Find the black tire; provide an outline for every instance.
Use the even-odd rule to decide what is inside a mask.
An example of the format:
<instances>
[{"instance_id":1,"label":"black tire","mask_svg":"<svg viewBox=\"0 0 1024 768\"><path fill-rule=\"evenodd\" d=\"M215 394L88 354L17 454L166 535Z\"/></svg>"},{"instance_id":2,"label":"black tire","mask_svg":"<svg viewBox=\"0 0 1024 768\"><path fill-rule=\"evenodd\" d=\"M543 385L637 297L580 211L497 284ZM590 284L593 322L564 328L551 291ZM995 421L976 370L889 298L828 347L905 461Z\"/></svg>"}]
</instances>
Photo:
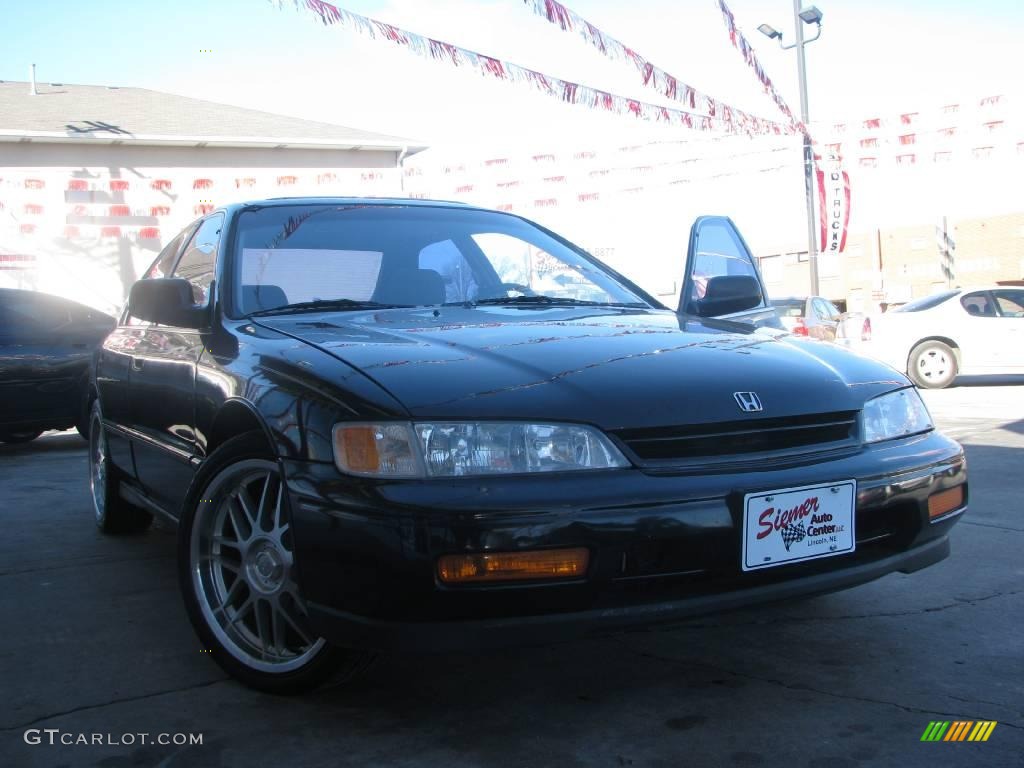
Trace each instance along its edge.
<instances>
[{"instance_id":1,"label":"black tire","mask_svg":"<svg viewBox=\"0 0 1024 768\"><path fill-rule=\"evenodd\" d=\"M178 539L179 582L187 612L201 643L228 674L250 687L273 694L293 694L311 690L336 675L346 681L362 671L372 659L372 654L334 648L310 629L294 575L296 566L292 552L288 504L280 469L261 432L252 432L230 439L212 453L195 477L182 510ZM259 491L257 504L253 490Z\"/></svg>"},{"instance_id":2,"label":"black tire","mask_svg":"<svg viewBox=\"0 0 1024 768\"><path fill-rule=\"evenodd\" d=\"M20 430L12 431L0 432L0 442L11 444L22 444L30 442L36 439L42 434L42 430Z\"/></svg>"},{"instance_id":3,"label":"black tire","mask_svg":"<svg viewBox=\"0 0 1024 768\"><path fill-rule=\"evenodd\" d=\"M90 487L96 524L106 534L131 533L146 530L152 523L152 513L129 503L119 496L120 474L110 461L106 435L102 421L102 415L99 402L95 400L90 413L89 446L89 469Z\"/></svg>"},{"instance_id":4,"label":"black tire","mask_svg":"<svg viewBox=\"0 0 1024 768\"><path fill-rule=\"evenodd\" d=\"M929 340L920 343L911 351L908 361L908 375L920 388L939 389L949 386L956 378L958 371L957 359L953 349L945 343L935 340Z\"/></svg>"}]
</instances>

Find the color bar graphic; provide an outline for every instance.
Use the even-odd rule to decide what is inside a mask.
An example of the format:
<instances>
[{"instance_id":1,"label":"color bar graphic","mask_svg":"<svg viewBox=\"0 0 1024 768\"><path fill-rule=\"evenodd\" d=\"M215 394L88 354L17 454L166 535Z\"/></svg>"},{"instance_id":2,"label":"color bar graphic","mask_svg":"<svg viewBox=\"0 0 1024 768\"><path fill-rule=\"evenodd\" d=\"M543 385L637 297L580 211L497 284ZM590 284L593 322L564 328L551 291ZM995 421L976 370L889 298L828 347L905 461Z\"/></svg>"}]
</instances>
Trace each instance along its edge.
<instances>
[{"instance_id":1,"label":"color bar graphic","mask_svg":"<svg viewBox=\"0 0 1024 768\"><path fill-rule=\"evenodd\" d=\"M920 741L934 742L938 741L957 742L969 741L976 742L988 741L998 721L931 721L922 735Z\"/></svg>"}]
</instances>

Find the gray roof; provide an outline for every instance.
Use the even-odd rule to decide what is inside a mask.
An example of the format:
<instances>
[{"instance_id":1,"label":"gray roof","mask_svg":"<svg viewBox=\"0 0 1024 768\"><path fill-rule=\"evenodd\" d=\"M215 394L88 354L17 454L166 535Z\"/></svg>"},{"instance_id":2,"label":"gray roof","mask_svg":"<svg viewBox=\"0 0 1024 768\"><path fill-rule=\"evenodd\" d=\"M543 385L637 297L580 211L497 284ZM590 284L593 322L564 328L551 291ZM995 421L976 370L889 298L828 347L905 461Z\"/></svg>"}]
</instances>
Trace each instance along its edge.
<instances>
[{"instance_id":1,"label":"gray roof","mask_svg":"<svg viewBox=\"0 0 1024 768\"><path fill-rule=\"evenodd\" d=\"M407 147L410 153L426 148L420 142L328 123L312 121L232 106L140 88L37 83L37 94L32 96L28 82L0 81L0 141L86 141L99 143L257 146L400 150Z\"/></svg>"}]
</instances>

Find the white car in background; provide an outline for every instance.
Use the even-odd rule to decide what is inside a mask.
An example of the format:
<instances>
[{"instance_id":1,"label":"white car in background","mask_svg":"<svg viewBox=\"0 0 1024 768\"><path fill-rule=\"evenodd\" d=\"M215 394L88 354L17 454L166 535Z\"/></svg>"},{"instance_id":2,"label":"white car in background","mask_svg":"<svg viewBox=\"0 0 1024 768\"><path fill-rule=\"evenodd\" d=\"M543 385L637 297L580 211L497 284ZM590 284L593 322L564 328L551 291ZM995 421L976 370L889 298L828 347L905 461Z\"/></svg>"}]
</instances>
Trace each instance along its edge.
<instances>
[{"instance_id":1,"label":"white car in background","mask_svg":"<svg viewBox=\"0 0 1024 768\"><path fill-rule=\"evenodd\" d=\"M841 343L888 363L911 378L918 386L926 388L943 388L952 383L957 375L1024 374L1024 287L995 285L986 287L952 289L913 301L889 312L865 316L858 332L837 340Z\"/></svg>"}]
</instances>

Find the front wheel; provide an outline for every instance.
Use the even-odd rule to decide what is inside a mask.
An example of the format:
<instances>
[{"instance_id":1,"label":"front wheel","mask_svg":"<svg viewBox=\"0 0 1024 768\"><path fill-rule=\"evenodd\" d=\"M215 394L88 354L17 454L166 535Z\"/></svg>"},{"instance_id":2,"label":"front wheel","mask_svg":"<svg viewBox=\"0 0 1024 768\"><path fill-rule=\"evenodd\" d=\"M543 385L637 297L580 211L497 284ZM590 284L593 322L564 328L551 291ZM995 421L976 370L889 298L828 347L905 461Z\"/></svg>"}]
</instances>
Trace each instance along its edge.
<instances>
[{"instance_id":1,"label":"front wheel","mask_svg":"<svg viewBox=\"0 0 1024 768\"><path fill-rule=\"evenodd\" d=\"M225 671L249 686L272 693L295 693L315 688L342 666L350 677L369 661L368 655L333 648L310 627L305 604L296 582L294 548L285 486L279 469L257 436L242 436L227 442L209 457L209 465L196 480L179 531L179 576L187 611L201 641Z\"/></svg>"},{"instance_id":2,"label":"front wheel","mask_svg":"<svg viewBox=\"0 0 1024 768\"><path fill-rule=\"evenodd\" d=\"M936 389L944 388L950 385L956 377L958 370L957 362L954 350L944 343L938 341L930 340L918 344L911 352L908 363L908 373L911 379L919 386L923 388Z\"/></svg>"}]
</instances>

